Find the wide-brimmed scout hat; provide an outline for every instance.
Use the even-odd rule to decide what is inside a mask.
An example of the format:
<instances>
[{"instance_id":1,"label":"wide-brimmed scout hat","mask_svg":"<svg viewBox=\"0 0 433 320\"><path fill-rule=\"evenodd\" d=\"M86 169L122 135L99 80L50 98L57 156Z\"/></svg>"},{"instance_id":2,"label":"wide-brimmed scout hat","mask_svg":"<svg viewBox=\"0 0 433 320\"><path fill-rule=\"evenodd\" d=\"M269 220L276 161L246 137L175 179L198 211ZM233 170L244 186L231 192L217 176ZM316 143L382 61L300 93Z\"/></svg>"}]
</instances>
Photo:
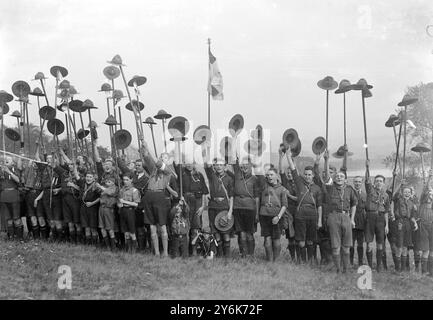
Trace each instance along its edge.
<instances>
[{"instance_id":1,"label":"wide-brimmed scout hat","mask_svg":"<svg viewBox=\"0 0 433 320\"><path fill-rule=\"evenodd\" d=\"M4 115L8 114L8 113L10 109L8 104L6 103L2 103L4 104L0 104L0 114Z\"/></svg>"},{"instance_id":2,"label":"wide-brimmed scout hat","mask_svg":"<svg viewBox=\"0 0 433 320\"><path fill-rule=\"evenodd\" d=\"M145 107L143 103L136 100L132 100L132 105L135 106L138 110L140 113ZM125 106L126 109L130 111L133 111L132 107L130 102L128 102ZM138 107L139 105L139 108L137 108Z\"/></svg>"},{"instance_id":3,"label":"wide-brimmed scout hat","mask_svg":"<svg viewBox=\"0 0 433 320\"><path fill-rule=\"evenodd\" d=\"M338 152L333 153L333 156L336 158L344 158L345 151L347 151L347 156L349 157L353 155L353 153L348 151L348 149L346 150L345 146L340 146L337 151Z\"/></svg>"},{"instance_id":4,"label":"wide-brimmed scout hat","mask_svg":"<svg viewBox=\"0 0 433 320\"><path fill-rule=\"evenodd\" d=\"M424 142L420 142L415 146L410 149L414 152L421 153L430 152L431 150L430 145Z\"/></svg>"},{"instance_id":5,"label":"wide-brimmed scout hat","mask_svg":"<svg viewBox=\"0 0 433 320\"><path fill-rule=\"evenodd\" d=\"M15 130L10 128L6 128L5 131L5 135L11 140L15 142L20 140L20 134L16 131Z\"/></svg>"},{"instance_id":6,"label":"wide-brimmed scout hat","mask_svg":"<svg viewBox=\"0 0 433 320\"><path fill-rule=\"evenodd\" d=\"M7 92L3 90L0 90L0 103L3 102L10 102L14 99L12 95Z\"/></svg>"},{"instance_id":7,"label":"wide-brimmed scout hat","mask_svg":"<svg viewBox=\"0 0 433 320\"><path fill-rule=\"evenodd\" d=\"M326 147L326 139L323 137L320 136L316 138L315 139L312 144L312 150L315 155L319 155L323 153L325 151Z\"/></svg>"},{"instance_id":8,"label":"wide-brimmed scout hat","mask_svg":"<svg viewBox=\"0 0 433 320\"><path fill-rule=\"evenodd\" d=\"M108 83L104 83L101 85L101 89L97 91L100 92L107 92L112 91L112 88L110 84Z\"/></svg>"},{"instance_id":9,"label":"wide-brimmed scout hat","mask_svg":"<svg viewBox=\"0 0 433 320\"><path fill-rule=\"evenodd\" d=\"M106 62L114 65L125 66L123 63L122 58L121 59L120 55L116 54L112 59L113 60L109 61Z\"/></svg>"},{"instance_id":10,"label":"wide-brimmed scout hat","mask_svg":"<svg viewBox=\"0 0 433 320\"><path fill-rule=\"evenodd\" d=\"M238 135L242 130L244 126L244 119L242 115L238 114L237 114L233 116L229 122L229 131L232 137L234 137Z\"/></svg>"},{"instance_id":11,"label":"wide-brimmed scout hat","mask_svg":"<svg viewBox=\"0 0 433 320\"><path fill-rule=\"evenodd\" d=\"M39 72L37 72L32 80L38 80L47 79L44 74L45 73Z\"/></svg>"},{"instance_id":12,"label":"wide-brimmed scout hat","mask_svg":"<svg viewBox=\"0 0 433 320\"><path fill-rule=\"evenodd\" d=\"M349 80L344 79L340 81L338 89L335 92L335 94L339 94L347 92L353 89L353 88Z\"/></svg>"},{"instance_id":13,"label":"wide-brimmed scout hat","mask_svg":"<svg viewBox=\"0 0 433 320\"><path fill-rule=\"evenodd\" d=\"M140 86L146 83L147 82L147 78L143 76L134 75L132 79L128 81L128 85L129 87L133 87L135 82L136 87L137 86Z\"/></svg>"},{"instance_id":14,"label":"wide-brimmed scout hat","mask_svg":"<svg viewBox=\"0 0 433 320\"><path fill-rule=\"evenodd\" d=\"M159 110L157 114L154 117L154 118L159 120L171 118L172 116L172 115L167 113L165 110L161 109L162 110Z\"/></svg>"},{"instance_id":15,"label":"wide-brimmed scout hat","mask_svg":"<svg viewBox=\"0 0 433 320\"><path fill-rule=\"evenodd\" d=\"M353 85L352 84L352 89L355 90L361 90L372 89L373 87L373 86L368 84L366 80L364 78L360 78L357 83Z\"/></svg>"},{"instance_id":16,"label":"wide-brimmed scout hat","mask_svg":"<svg viewBox=\"0 0 433 320\"><path fill-rule=\"evenodd\" d=\"M152 117L147 117L143 123L147 124L153 126L151 125L156 125L156 123Z\"/></svg>"},{"instance_id":17,"label":"wide-brimmed scout hat","mask_svg":"<svg viewBox=\"0 0 433 320\"><path fill-rule=\"evenodd\" d=\"M12 86L12 91L15 96L19 98L26 97L31 91L31 89L28 83L24 81L20 80L15 82L14 82Z\"/></svg>"},{"instance_id":18,"label":"wide-brimmed scout hat","mask_svg":"<svg viewBox=\"0 0 433 320\"><path fill-rule=\"evenodd\" d=\"M30 95L37 96L45 96L45 95L39 87L35 87L32 92L29 92Z\"/></svg>"},{"instance_id":19,"label":"wide-brimmed scout hat","mask_svg":"<svg viewBox=\"0 0 433 320\"><path fill-rule=\"evenodd\" d=\"M403 98L401 102L398 103L398 106L407 106L412 104L418 101L418 98L411 96L408 94L406 94Z\"/></svg>"},{"instance_id":20,"label":"wide-brimmed scout hat","mask_svg":"<svg viewBox=\"0 0 433 320\"><path fill-rule=\"evenodd\" d=\"M399 125L401 121L400 117L394 114L391 114L387 121L386 120L385 126L388 127L398 126Z\"/></svg>"},{"instance_id":21,"label":"wide-brimmed scout hat","mask_svg":"<svg viewBox=\"0 0 433 320\"><path fill-rule=\"evenodd\" d=\"M222 210L224 211L219 212L215 218L215 228L222 232L225 232L229 230L233 227L234 223L234 219L233 215L232 217L229 221L227 218L228 211L226 210Z\"/></svg>"},{"instance_id":22,"label":"wide-brimmed scout hat","mask_svg":"<svg viewBox=\"0 0 433 320\"><path fill-rule=\"evenodd\" d=\"M205 142L210 140L212 136L212 133L210 129L207 125L201 125L195 129L193 136L193 139L196 144L200 145Z\"/></svg>"},{"instance_id":23,"label":"wide-brimmed scout hat","mask_svg":"<svg viewBox=\"0 0 433 320\"><path fill-rule=\"evenodd\" d=\"M168 130L170 134L173 138L178 138L185 137L188 132L189 132L189 128L190 128L188 120L184 117L180 116L178 116L171 119L168 125Z\"/></svg>"},{"instance_id":24,"label":"wide-brimmed scout hat","mask_svg":"<svg viewBox=\"0 0 433 320\"><path fill-rule=\"evenodd\" d=\"M338 83L330 76L326 76L325 78L319 81L318 80L317 86L318 84L319 88L326 90L333 90L337 88L338 87Z\"/></svg>"},{"instance_id":25,"label":"wide-brimmed scout hat","mask_svg":"<svg viewBox=\"0 0 433 320\"><path fill-rule=\"evenodd\" d=\"M50 68L50 71L51 75L57 78L58 73L60 73L62 77L66 77L68 74L68 70L65 68L61 66L54 66Z\"/></svg>"},{"instance_id":26,"label":"wide-brimmed scout hat","mask_svg":"<svg viewBox=\"0 0 433 320\"><path fill-rule=\"evenodd\" d=\"M108 66L104 68L103 71L104 76L109 80L111 80L115 79L120 76L120 71L117 67L113 66Z\"/></svg>"}]
</instances>

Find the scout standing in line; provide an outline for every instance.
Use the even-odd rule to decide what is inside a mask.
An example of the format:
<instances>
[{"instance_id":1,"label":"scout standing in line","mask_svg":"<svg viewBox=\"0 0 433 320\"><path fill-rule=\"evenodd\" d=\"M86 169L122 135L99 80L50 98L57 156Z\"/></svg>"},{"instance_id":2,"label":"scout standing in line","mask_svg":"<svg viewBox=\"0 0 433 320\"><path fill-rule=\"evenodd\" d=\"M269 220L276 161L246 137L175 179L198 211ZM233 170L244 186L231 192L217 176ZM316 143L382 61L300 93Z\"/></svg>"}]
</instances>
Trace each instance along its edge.
<instances>
[{"instance_id":1,"label":"scout standing in line","mask_svg":"<svg viewBox=\"0 0 433 320\"><path fill-rule=\"evenodd\" d=\"M281 251L281 244L280 240L282 231L283 229L282 218L287 208L287 202L286 189L281 186L280 178L277 172L277 169L274 168L267 171L266 176L267 184L261 194L261 204L259 218L261 229L261 234L264 238L264 245L267 261L274 261L278 259Z\"/></svg>"},{"instance_id":2,"label":"scout standing in line","mask_svg":"<svg viewBox=\"0 0 433 320\"><path fill-rule=\"evenodd\" d=\"M233 164L234 172L234 200L233 204L234 210L234 219L235 230L239 238L239 247L241 256L254 255L255 243L254 237L255 227L255 222L259 215L260 203L260 194L261 192L258 178L252 174L252 165L250 157L247 157L242 160L241 164L237 163Z\"/></svg>"},{"instance_id":3,"label":"scout standing in line","mask_svg":"<svg viewBox=\"0 0 433 320\"><path fill-rule=\"evenodd\" d=\"M208 163L206 158L204 159L205 167L205 171L209 182L210 198L208 206L209 225L210 225L212 233L214 234L218 244L217 251L218 256L230 257L231 252L230 245L230 234L231 230L224 232L220 232L215 226L215 219L218 213L225 210L228 210L226 219L230 221L233 217L233 190L234 184L233 180L225 171L225 161L222 159L215 158L211 167Z\"/></svg>"},{"instance_id":4,"label":"scout standing in line","mask_svg":"<svg viewBox=\"0 0 433 320\"><path fill-rule=\"evenodd\" d=\"M96 245L98 242L98 238L99 238L97 230L98 224L98 204L100 200L100 191L96 185L95 178L96 174L89 170L86 174L85 180L83 181L80 180L80 188L82 191L82 202L80 210L80 217L81 225L85 230L85 236L87 244L91 244Z\"/></svg>"},{"instance_id":5,"label":"scout standing in line","mask_svg":"<svg viewBox=\"0 0 433 320\"><path fill-rule=\"evenodd\" d=\"M166 164L159 160L156 163L146 144L143 140L143 146L142 151L146 167L151 173L145 194L142 200L144 208L144 223L150 225L152 243L155 255L160 257L159 243L157 231L157 226L161 226L161 237L163 248L163 257L168 257L168 233L167 228L169 213L171 206L171 197L178 198L177 185L175 176L166 170Z\"/></svg>"},{"instance_id":6,"label":"scout standing in line","mask_svg":"<svg viewBox=\"0 0 433 320\"><path fill-rule=\"evenodd\" d=\"M202 174L195 169L195 164L185 164L183 173L182 175L184 196L186 203L189 208L190 235L189 236L192 256L197 256L197 244L192 244L192 240L197 237L198 233L202 227L202 214L204 210L206 202L206 196L209 192Z\"/></svg>"},{"instance_id":7,"label":"scout standing in line","mask_svg":"<svg viewBox=\"0 0 433 320\"><path fill-rule=\"evenodd\" d=\"M121 230L125 236L126 250L130 252L134 252L138 249L138 245L136 237L135 217L136 213L135 212L137 207L141 200L140 193L132 184L133 175L130 173L125 173L123 176L123 180L124 186L119 190L118 206L120 209L119 216L120 214L120 224Z\"/></svg>"},{"instance_id":8,"label":"scout standing in line","mask_svg":"<svg viewBox=\"0 0 433 320\"><path fill-rule=\"evenodd\" d=\"M82 236L81 232L80 217L80 187L77 185L80 178L76 165L71 162L62 149L60 149L60 153L63 159L62 164L66 161L66 165L62 166L57 166L53 169L59 177L60 181L62 197L62 202L63 222L68 226L69 230L70 241L77 243L77 240L81 241Z\"/></svg>"},{"instance_id":9,"label":"scout standing in line","mask_svg":"<svg viewBox=\"0 0 433 320\"><path fill-rule=\"evenodd\" d=\"M2 190L0 196L1 212L6 218L8 235L9 239L13 239L15 233L18 240L23 240L23 227L20 215L20 197L18 189L18 186L20 182L20 172L14 164L12 157L6 155L5 160L5 164L0 168L1 172L0 181L2 186Z\"/></svg>"},{"instance_id":10,"label":"scout standing in line","mask_svg":"<svg viewBox=\"0 0 433 320\"><path fill-rule=\"evenodd\" d=\"M358 266L363 265L364 247L364 241L365 237L364 232L366 215L365 211L366 193L362 189L363 178L360 176L356 176L353 180L353 186L358 199L355 217L355 227L352 229L353 243L352 247L350 249L350 261L353 266L354 260L354 255L355 241L357 246Z\"/></svg>"},{"instance_id":11,"label":"scout standing in line","mask_svg":"<svg viewBox=\"0 0 433 320\"><path fill-rule=\"evenodd\" d=\"M131 163L130 167L126 167L122 161L118 161L119 167L121 169L122 173L129 172L133 175L133 186L139 190L140 194L140 200L144 197L147 186L149 182L149 177L148 172L145 171L144 165L141 159L137 159L136 161ZM144 251L148 243L149 250L151 249L150 232L150 226L146 226L144 222L144 216L143 212L144 208L143 203L141 200L136 210L136 214L135 227L136 227L138 247L140 251ZM131 169L133 165L133 169Z\"/></svg>"},{"instance_id":12,"label":"scout standing in line","mask_svg":"<svg viewBox=\"0 0 433 320\"><path fill-rule=\"evenodd\" d=\"M385 182L385 177L381 175L377 175L374 179L374 186L371 185L369 170L369 162L367 161L366 166L365 187L367 196L366 203L366 220L365 235L367 246L367 258L368 264L372 269L373 263L373 241L376 240L376 255L377 269L378 273L382 270L381 266L383 259L383 245L385 238L385 234L387 234L389 229L388 226L388 214L390 210L390 203L388 195L384 190Z\"/></svg>"},{"instance_id":13,"label":"scout standing in line","mask_svg":"<svg viewBox=\"0 0 433 320\"><path fill-rule=\"evenodd\" d=\"M395 254L395 267L396 271L410 271L407 267L408 253L408 249L412 244L412 235L411 220L416 225L415 217L416 213L416 207L414 203L411 199L411 191L410 187L402 185L401 188L402 194L400 191L394 199L393 211L391 217L392 222L395 226L392 239L393 251Z\"/></svg>"},{"instance_id":14,"label":"scout standing in line","mask_svg":"<svg viewBox=\"0 0 433 320\"><path fill-rule=\"evenodd\" d=\"M317 239L317 229L322 227L322 197L320 188L313 182L314 173L313 172L313 167L309 166L304 168L304 176L300 177L290 156L290 148L286 151L286 156L295 182L298 201L295 217L295 238L298 243L298 254L303 262L306 262L306 254L308 254L308 259L312 264L316 258L314 247L315 247Z\"/></svg>"},{"instance_id":15,"label":"scout standing in line","mask_svg":"<svg viewBox=\"0 0 433 320\"><path fill-rule=\"evenodd\" d=\"M46 218L50 225L50 237L51 241L59 240L63 240L62 219L62 203L60 191L61 191L60 180L58 174L53 170L56 166L56 161L52 155L47 155L47 159L48 165L44 170L42 177L42 199L41 199L44 211Z\"/></svg>"},{"instance_id":16,"label":"scout standing in line","mask_svg":"<svg viewBox=\"0 0 433 320\"><path fill-rule=\"evenodd\" d=\"M288 240L288 248L292 261L296 261L296 244L294 224L294 218L296 214L297 207L296 186L293 176L289 167L284 172L282 168L283 150L285 151L284 145L282 144L279 151L279 173L281 177L283 187L287 189L288 213L288 227L285 232L286 236Z\"/></svg>"},{"instance_id":17,"label":"scout standing in line","mask_svg":"<svg viewBox=\"0 0 433 320\"><path fill-rule=\"evenodd\" d=\"M98 214L98 225L101 231L102 239L104 243L106 248L110 248L112 252L116 249L115 232L119 230L115 219L115 215L114 211L117 201L118 190L115 183L114 177L107 177L105 180L105 185L103 186L96 182L96 187L101 190L99 211Z\"/></svg>"},{"instance_id":18,"label":"scout standing in line","mask_svg":"<svg viewBox=\"0 0 433 320\"><path fill-rule=\"evenodd\" d=\"M428 180L425 185L422 194L420 198L420 207L417 213L418 222L416 226L419 228L420 235L419 248L422 252L421 263L421 270L422 274L430 273L428 274L433 277L433 211L432 207L433 199L433 190L430 185L432 178L433 174L433 170L430 170Z\"/></svg>"},{"instance_id":19,"label":"scout standing in line","mask_svg":"<svg viewBox=\"0 0 433 320\"><path fill-rule=\"evenodd\" d=\"M355 226L355 220L357 201L358 201L354 189L346 184L347 176L345 171L340 170L335 174L335 178L332 184L326 184L324 189L329 212L327 222L331 243L333 261L338 273L340 269L341 260L343 262L343 273L345 273L349 265L350 257L350 248L353 244L352 234L352 230ZM329 174L328 164L326 163L325 167L326 173L325 179L328 180ZM341 259L340 252L342 253L343 257Z\"/></svg>"}]
</instances>

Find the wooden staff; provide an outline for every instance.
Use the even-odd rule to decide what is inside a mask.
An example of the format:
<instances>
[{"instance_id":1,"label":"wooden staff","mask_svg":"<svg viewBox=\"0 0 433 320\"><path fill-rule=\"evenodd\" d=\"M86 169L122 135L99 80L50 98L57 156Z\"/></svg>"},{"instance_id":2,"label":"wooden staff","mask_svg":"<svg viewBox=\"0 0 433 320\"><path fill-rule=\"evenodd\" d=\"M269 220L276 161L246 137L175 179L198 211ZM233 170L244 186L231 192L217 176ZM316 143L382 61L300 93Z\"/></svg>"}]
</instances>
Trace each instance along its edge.
<instances>
[{"instance_id":1,"label":"wooden staff","mask_svg":"<svg viewBox=\"0 0 433 320\"><path fill-rule=\"evenodd\" d=\"M396 152L396 156L393 169L393 173L392 188L392 193L391 191L392 197L394 194L395 185L396 171L397 164L399 157L399 151L401 136L402 127L400 123L400 125L398 137Z\"/></svg>"},{"instance_id":2,"label":"wooden staff","mask_svg":"<svg viewBox=\"0 0 433 320\"><path fill-rule=\"evenodd\" d=\"M366 156L366 160L369 161L368 148L367 131L366 120L365 103L365 97L364 90L361 91L362 97L362 101L363 115L364 133L364 138L365 144L364 144Z\"/></svg>"}]
</instances>

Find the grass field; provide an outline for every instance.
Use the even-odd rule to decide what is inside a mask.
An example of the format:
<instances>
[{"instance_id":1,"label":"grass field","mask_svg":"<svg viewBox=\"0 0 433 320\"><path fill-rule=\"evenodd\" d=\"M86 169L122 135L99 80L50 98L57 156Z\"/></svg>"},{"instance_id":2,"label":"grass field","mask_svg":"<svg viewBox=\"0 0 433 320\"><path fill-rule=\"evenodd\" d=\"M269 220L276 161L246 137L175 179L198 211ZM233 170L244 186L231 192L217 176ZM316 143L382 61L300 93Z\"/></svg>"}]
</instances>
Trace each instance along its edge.
<instances>
[{"instance_id":1,"label":"grass field","mask_svg":"<svg viewBox=\"0 0 433 320\"><path fill-rule=\"evenodd\" d=\"M338 275L331 271L322 270L318 267L299 266L292 263L286 249L277 263L265 263L262 241L258 242L255 259L238 259L236 247L232 260L216 259L211 261L200 259L187 259L155 258L148 254L113 253L90 247L29 241L25 243L7 242L0 240L0 299L433 299L433 278L412 273L401 275L394 274L390 271L378 274L373 271L373 290L364 291L357 288L357 280L359 276L354 269L345 275ZM58 290L58 269L59 265L69 265L72 270L72 290ZM235 239L231 243L237 247Z\"/></svg>"}]
</instances>

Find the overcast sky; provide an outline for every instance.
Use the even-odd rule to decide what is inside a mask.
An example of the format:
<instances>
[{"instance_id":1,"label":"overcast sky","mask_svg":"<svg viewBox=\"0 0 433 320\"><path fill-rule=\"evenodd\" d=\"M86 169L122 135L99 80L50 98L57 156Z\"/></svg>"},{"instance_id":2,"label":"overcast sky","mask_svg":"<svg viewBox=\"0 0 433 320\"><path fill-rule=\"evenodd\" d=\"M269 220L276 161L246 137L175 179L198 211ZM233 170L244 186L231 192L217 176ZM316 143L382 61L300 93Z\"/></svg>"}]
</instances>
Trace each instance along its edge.
<instances>
[{"instance_id":1,"label":"overcast sky","mask_svg":"<svg viewBox=\"0 0 433 320\"><path fill-rule=\"evenodd\" d=\"M426 36L425 27L433 22L433 2L429 0L407 1L400 0L378 1L347 0L343 1L240 1L178 0L159 1L98 1L66 0L62 1L42 0L38 1L2 0L0 4L2 15L0 22L0 89L11 92L11 84L17 80L25 80L33 87L39 84L31 80L39 70L48 76L47 87L51 105L54 97L54 80L49 73L50 66L61 65L69 70L68 80L80 91L79 100L91 99L100 109L94 112L94 117L99 124L107 118L104 94L97 92L104 81L102 70L115 54L120 54L126 66L125 72L128 79L137 74L146 76L149 80L141 89L141 99L146 106L143 117L154 116L161 107L173 115L182 115L191 121L192 129L207 122L207 92L208 60L206 38L212 38L212 50L217 59L224 81L224 101L212 101L212 127L226 128L229 120L236 112L245 117L245 127L253 128L258 124L271 130L273 149L280 143L283 132L289 128L296 128L302 141L304 155L311 155L311 144L315 137L325 134L325 92L317 87L317 81L328 75L332 76L338 81L345 78L355 83L359 78L365 78L374 86L372 98L366 100L369 147L371 157L382 156L393 150L392 129L385 128L384 123L403 96L407 86L433 81L433 39ZM364 157L361 95L358 91L347 94L348 140L349 148L358 157ZM343 143L343 96L330 93L330 149L334 151ZM132 113L124 109L123 116L125 124L135 138L135 126ZM108 129L103 123L99 129L103 144L108 145ZM32 98L31 115L37 117L37 101ZM156 128L158 149L162 147L160 125ZM124 84L118 78L115 85L125 92ZM150 143L150 131L145 127L146 138ZM12 111L18 109L18 102L11 104ZM12 124L16 120L7 116L6 122Z\"/></svg>"}]
</instances>

